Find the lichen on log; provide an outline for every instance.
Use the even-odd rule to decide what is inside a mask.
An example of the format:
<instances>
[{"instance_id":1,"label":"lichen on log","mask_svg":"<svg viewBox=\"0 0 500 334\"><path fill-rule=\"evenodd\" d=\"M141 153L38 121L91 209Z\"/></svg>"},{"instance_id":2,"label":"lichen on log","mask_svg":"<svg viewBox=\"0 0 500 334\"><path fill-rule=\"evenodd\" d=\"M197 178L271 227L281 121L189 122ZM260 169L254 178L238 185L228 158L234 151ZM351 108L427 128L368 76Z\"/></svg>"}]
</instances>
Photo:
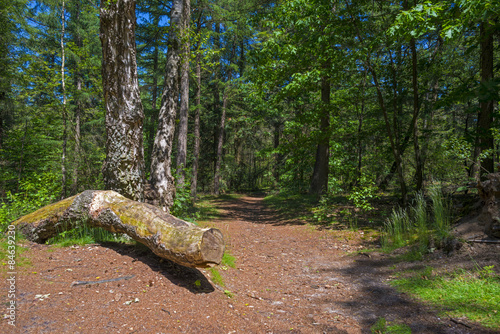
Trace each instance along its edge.
<instances>
[{"instance_id":1,"label":"lichen on log","mask_svg":"<svg viewBox=\"0 0 500 334\"><path fill-rule=\"evenodd\" d=\"M77 195L42 208L28 215L22 217L13 223L31 241L42 243L61 232L72 229L82 224L102 228L115 233L125 233L135 240L147 246L157 255L182 265L192 267L209 267L220 264L224 250L224 242L222 233L218 229L210 228L201 228L193 224L177 218L152 205L128 199L114 191L103 191L87 190Z\"/></svg>"}]
</instances>

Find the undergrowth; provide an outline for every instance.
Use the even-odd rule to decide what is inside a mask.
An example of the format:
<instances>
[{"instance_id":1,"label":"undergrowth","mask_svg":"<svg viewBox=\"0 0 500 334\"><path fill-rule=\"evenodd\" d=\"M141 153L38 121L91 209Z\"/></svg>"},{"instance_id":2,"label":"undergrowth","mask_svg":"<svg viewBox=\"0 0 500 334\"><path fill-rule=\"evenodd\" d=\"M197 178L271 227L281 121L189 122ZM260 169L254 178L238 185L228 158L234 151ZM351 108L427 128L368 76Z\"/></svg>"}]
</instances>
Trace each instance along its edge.
<instances>
[{"instance_id":1,"label":"undergrowth","mask_svg":"<svg viewBox=\"0 0 500 334\"><path fill-rule=\"evenodd\" d=\"M443 247L450 237L450 229L451 217L450 204L449 200L444 197L440 188L434 187L429 192L429 196L432 204L428 205L424 196L421 192L417 194L412 204L407 209L399 208L395 208L390 216L385 223L381 240L382 246L386 251L391 251L397 248L408 246L413 246L408 255L410 259L420 259L423 254L433 251L435 247Z\"/></svg>"},{"instance_id":2,"label":"undergrowth","mask_svg":"<svg viewBox=\"0 0 500 334\"><path fill-rule=\"evenodd\" d=\"M13 270L7 270L9 265L9 260L13 258L16 267L23 267L32 265L31 261L22 255L29 249L21 245L21 244L24 239L22 235L16 233L15 244L15 251L12 255L12 248L9 248L11 245L5 236L0 236L0 272L3 271L7 272Z\"/></svg>"},{"instance_id":3,"label":"undergrowth","mask_svg":"<svg viewBox=\"0 0 500 334\"><path fill-rule=\"evenodd\" d=\"M62 247L66 247L74 245L82 245L107 242L119 242L126 243L135 242L127 235L110 232L101 228L91 227L83 224L75 229L64 231L46 241L47 244L54 244Z\"/></svg>"}]
</instances>

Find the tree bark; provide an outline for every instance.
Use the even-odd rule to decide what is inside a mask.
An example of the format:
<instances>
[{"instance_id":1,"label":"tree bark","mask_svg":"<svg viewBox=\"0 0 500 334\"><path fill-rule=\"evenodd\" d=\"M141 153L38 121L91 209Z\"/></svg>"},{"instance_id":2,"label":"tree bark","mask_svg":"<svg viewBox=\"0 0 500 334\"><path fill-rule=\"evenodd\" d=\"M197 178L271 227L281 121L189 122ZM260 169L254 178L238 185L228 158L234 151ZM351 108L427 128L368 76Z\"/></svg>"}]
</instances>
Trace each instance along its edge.
<instances>
[{"instance_id":1,"label":"tree bark","mask_svg":"<svg viewBox=\"0 0 500 334\"><path fill-rule=\"evenodd\" d=\"M197 80L196 95L196 106L194 118L194 138L193 159L192 170L191 193L192 201L196 201L197 191L198 165L199 163L200 137L200 122L201 100L201 55L198 53L196 57L196 76Z\"/></svg>"},{"instance_id":2,"label":"tree bark","mask_svg":"<svg viewBox=\"0 0 500 334\"><path fill-rule=\"evenodd\" d=\"M159 114L159 121L152 152L151 173L151 186L156 193L159 199L159 204L166 212L173 204L175 193L175 186L171 171L171 157L175 128L175 120L178 106L179 88L179 83L178 79L179 73L181 41L180 38L180 31L183 8L183 0L173 0L172 5L170 23L171 24L168 43L166 70L164 82L164 86Z\"/></svg>"},{"instance_id":3,"label":"tree bark","mask_svg":"<svg viewBox=\"0 0 500 334\"><path fill-rule=\"evenodd\" d=\"M416 181L416 191L418 192L422 190L423 184L423 166L420 147L418 138L419 134L418 127L418 118L420 106L419 102L418 79L417 65L418 57L416 46L415 38L411 38L410 42L410 46L412 59L412 77L413 99L413 116L412 121L413 135L413 139L415 159L416 169L415 173ZM407 0L404 1L405 10L409 10L408 2ZM414 4L416 7L416 0Z\"/></svg>"},{"instance_id":4,"label":"tree bark","mask_svg":"<svg viewBox=\"0 0 500 334\"><path fill-rule=\"evenodd\" d=\"M81 71L80 64L76 63L75 83L75 87L77 92L75 114L75 149L74 156L73 179L73 183L71 191L75 195L78 191L79 176L79 172L81 149L81 116L83 113L83 104L81 98L82 87L83 81L83 76ZM74 14L74 21L79 25L80 15L80 4L78 1L76 4L76 10ZM75 36L75 43L78 48L82 48L83 45L81 36L78 31Z\"/></svg>"},{"instance_id":5,"label":"tree bark","mask_svg":"<svg viewBox=\"0 0 500 334\"><path fill-rule=\"evenodd\" d=\"M223 102L221 118L220 123L218 140L217 145L217 152L215 169L214 180L214 194L219 196L220 190L220 181L221 177L220 173L222 161L223 151L224 132L226 115L228 98L229 88L226 84L223 95ZM232 74L230 68L228 71L228 79L227 83L231 82Z\"/></svg>"},{"instance_id":6,"label":"tree bark","mask_svg":"<svg viewBox=\"0 0 500 334\"><path fill-rule=\"evenodd\" d=\"M277 151L279 147L280 143L281 131L281 122L277 121L274 124L274 143L273 147L276 152L274 155L274 159L273 174L276 185L279 185L280 181L280 168L282 160L282 155L278 152Z\"/></svg>"},{"instance_id":7,"label":"tree bark","mask_svg":"<svg viewBox=\"0 0 500 334\"><path fill-rule=\"evenodd\" d=\"M127 197L136 200L142 201L144 196L144 166L143 135L142 131L144 115L139 89L136 60L135 29L135 0L117 0L113 1L101 1L100 26L100 36L103 54L102 67L103 88L106 111L106 129L107 133L106 152L106 157L103 168L103 175L107 189L115 190Z\"/></svg>"},{"instance_id":8,"label":"tree bark","mask_svg":"<svg viewBox=\"0 0 500 334\"><path fill-rule=\"evenodd\" d=\"M329 111L330 97L330 84L329 77L325 74L322 79L321 84L321 91L322 111L320 123L320 138L317 147L316 157L314 169L311 181L310 190L310 194L320 195L327 192L328 188L329 160L329 144L330 138L329 134L330 130L330 115ZM330 63L330 62L326 62L323 67L327 71Z\"/></svg>"},{"instance_id":9,"label":"tree bark","mask_svg":"<svg viewBox=\"0 0 500 334\"><path fill-rule=\"evenodd\" d=\"M65 51L64 42L65 26L66 22L65 17L65 3L66 2L62 1L61 16L61 37L60 41L61 51L61 77L62 99L63 97L62 104L63 132L63 139L61 164L62 182L61 199L65 198L67 194L66 180L67 176L66 167L67 141L67 114L66 103L67 105L65 82Z\"/></svg>"},{"instance_id":10,"label":"tree bark","mask_svg":"<svg viewBox=\"0 0 500 334\"><path fill-rule=\"evenodd\" d=\"M419 101L418 81L417 64L417 53L415 44L415 40L413 37L410 42L410 46L412 54L412 75L413 97L413 120L412 118L414 152L415 156L416 169L415 173L416 179L416 191L418 192L422 190L423 184L423 166L420 148L419 143L418 118L420 106Z\"/></svg>"},{"instance_id":11,"label":"tree bark","mask_svg":"<svg viewBox=\"0 0 500 334\"><path fill-rule=\"evenodd\" d=\"M493 151L494 147L494 140L491 131L491 125L493 122L494 100L490 95L487 88L489 82L493 79L494 73L494 69L493 64L494 56L493 39L494 33L493 29L489 23L483 22L480 26L480 54L481 80L480 97L480 110L478 115L477 132L474 157L473 176L477 181L485 174L494 172L494 161L492 152L481 162L478 156L484 151L489 150Z\"/></svg>"},{"instance_id":12,"label":"tree bark","mask_svg":"<svg viewBox=\"0 0 500 334\"><path fill-rule=\"evenodd\" d=\"M189 36L190 22L190 15L191 11L190 6L190 0L184 0L181 35L182 43L181 68L180 89L180 104L179 117L178 138L176 162L177 186L179 188L183 187L185 180L185 171L187 156L188 117L189 107L189 72L190 50Z\"/></svg>"},{"instance_id":13,"label":"tree bark","mask_svg":"<svg viewBox=\"0 0 500 334\"><path fill-rule=\"evenodd\" d=\"M147 141L147 153L146 168L151 168L151 161L155 135L155 124L158 118L157 102L158 98L158 86L159 44L159 38L160 38L156 32L153 43L154 44L153 59L153 72L151 92L151 104L152 108L151 112L149 116L149 121ZM159 27L159 13L157 8L154 12L153 24L155 27Z\"/></svg>"},{"instance_id":14,"label":"tree bark","mask_svg":"<svg viewBox=\"0 0 500 334\"><path fill-rule=\"evenodd\" d=\"M114 233L125 233L135 240L149 247L156 255L182 265L192 267L209 267L220 264L224 250L224 242L222 233L218 229L210 228L201 228L191 223L179 219L167 213L163 212L160 208L128 199L113 191L101 191L87 190L77 195L47 206L21 218L13 223L31 241L42 243L61 232L72 229L83 224L95 227L100 227Z\"/></svg>"}]
</instances>

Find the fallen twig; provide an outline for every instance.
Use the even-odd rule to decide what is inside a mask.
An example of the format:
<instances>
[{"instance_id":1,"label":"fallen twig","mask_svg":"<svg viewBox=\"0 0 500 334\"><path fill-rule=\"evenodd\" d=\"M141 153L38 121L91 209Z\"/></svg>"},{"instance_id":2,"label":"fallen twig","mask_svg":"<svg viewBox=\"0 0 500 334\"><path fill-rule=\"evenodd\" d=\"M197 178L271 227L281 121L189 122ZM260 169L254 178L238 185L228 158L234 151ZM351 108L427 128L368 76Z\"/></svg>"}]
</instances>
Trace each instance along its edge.
<instances>
[{"instance_id":1,"label":"fallen twig","mask_svg":"<svg viewBox=\"0 0 500 334\"><path fill-rule=\"evenodd\" d=\"M473 328L467 324L453 318L448 315L448 316L450 319L450 321L455 322L453 323L458 324L464 326L468 328Z\"/></svg>"},{"instance_id":2,"label":"fallen twig","mask_svg":"<svg viewBox=\"0 0 500 334\"><path fill-rule=\"evenodd\" d=\"M479 243L487 243L496 244L500 244L500 240L484 239L473 239L471 240L467 240L468 242Z\"/></svg>"},{"instance_id":3,"label":"fallen twig","mask_svg":"<svg viewBox=\"0 0 500 334\"><path fill-rule=\"evenodd\" d=\"M134 275L128 275L130 276L125 276L112 279L101 280L97 281L75 281L71 283L71 286L86 285L97 284L111 282L122 280L128 280L136 276Z\"/></svg>"}]
</instances>

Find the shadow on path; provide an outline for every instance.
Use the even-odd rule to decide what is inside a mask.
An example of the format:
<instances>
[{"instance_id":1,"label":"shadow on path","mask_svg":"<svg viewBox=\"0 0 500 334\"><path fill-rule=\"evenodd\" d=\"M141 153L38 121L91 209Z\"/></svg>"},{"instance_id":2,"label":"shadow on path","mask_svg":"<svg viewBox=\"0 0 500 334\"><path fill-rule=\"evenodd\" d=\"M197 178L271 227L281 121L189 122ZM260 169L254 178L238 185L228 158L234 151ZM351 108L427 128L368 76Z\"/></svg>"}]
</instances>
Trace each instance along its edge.
<instances>
[{"instance_id":1,"label":"shadow on path","mask_svg":"<svg viewBox=\"0 0 500 334\"><path fill-rule=\"evenodd\" d=\"M244 196L240 198L233 198L229 200L225 198L217 199L213 202L219 209L223 210L220 218L231 220L241 220L259 224L267 224L275 226L296 225L303 225L307 224L303 220L286 213L280 213L274 210L263 203L264 194L252 194L252 196Z\"/></svg>"},{"instance_id":2,"label":"shadow on path","mask_svg":"<svg viewBox=\"0 0 500 334\"><path fill-rule=\"evenodd\" d=\"M141 244L131 245L109 242L101 243L102 246L113 250L122 255L125 255L133 258L132 262L139 261L149 266L154 271L160 274L174 284L180 287L182 287L195 294L208 293L215 291L214 287L202 273L197 269L183 266L166 259L161 258L152 253L150 249Z\"/></svg>"}]
</instances>

